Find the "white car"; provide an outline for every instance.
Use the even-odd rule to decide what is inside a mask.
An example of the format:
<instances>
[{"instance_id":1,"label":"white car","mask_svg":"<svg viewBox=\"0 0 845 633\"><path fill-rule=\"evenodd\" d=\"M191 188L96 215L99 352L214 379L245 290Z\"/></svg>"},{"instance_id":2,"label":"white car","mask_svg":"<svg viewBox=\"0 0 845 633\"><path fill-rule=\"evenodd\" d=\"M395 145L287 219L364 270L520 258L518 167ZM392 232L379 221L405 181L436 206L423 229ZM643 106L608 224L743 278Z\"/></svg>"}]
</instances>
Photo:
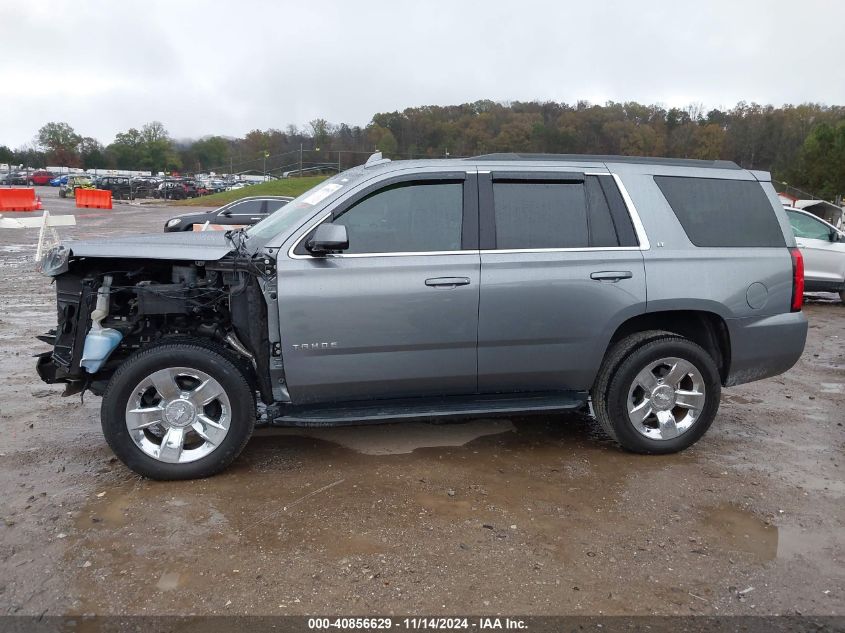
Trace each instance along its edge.
<instances>
[{"instance_id":1,"label":"white car","mask_svg":"<svg viewBox=\"0 0 845 633\"><path fill-rule=\"evenodd\" d=\"M809 292L817 291L836 292L845 303L845 234L829 223L808 212L793 208L785 208L795 236L797 244L803 256L805 271L805 290Z\"/></svg>"}]
</instances>

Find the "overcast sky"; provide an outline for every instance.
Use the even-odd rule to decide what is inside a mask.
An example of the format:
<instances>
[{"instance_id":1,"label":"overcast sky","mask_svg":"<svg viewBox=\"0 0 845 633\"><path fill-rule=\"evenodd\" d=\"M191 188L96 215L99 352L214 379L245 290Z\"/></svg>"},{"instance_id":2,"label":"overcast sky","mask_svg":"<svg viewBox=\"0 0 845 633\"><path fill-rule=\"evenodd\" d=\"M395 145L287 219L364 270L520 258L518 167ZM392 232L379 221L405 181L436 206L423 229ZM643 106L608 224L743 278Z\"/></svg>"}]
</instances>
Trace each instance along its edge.
<instances>
[{"instance_id":1,"label":"overcast sky","mask_svg":"<svg viewBox=\"0 0 845 633\"><path fill-rule=\"evenodd\" d=\"M40 2L0 0L0 143L15 148L32 140L40 126L49 121L67 121L80 133L110 143L116 132L159 119L176 139L214 134L241 136L249 130L304 125L314 117L366 126L373 113L423 105L447 105L477 100L634 101L682 106L694 102L710 107L730 107L740 100L780 104L812 101L845 105L845 3L836 0L706 1L584 1L486 0L482 2L378 0L335 2L330 0L268 1L177 0Z\"/></svg>"}]
</instances>

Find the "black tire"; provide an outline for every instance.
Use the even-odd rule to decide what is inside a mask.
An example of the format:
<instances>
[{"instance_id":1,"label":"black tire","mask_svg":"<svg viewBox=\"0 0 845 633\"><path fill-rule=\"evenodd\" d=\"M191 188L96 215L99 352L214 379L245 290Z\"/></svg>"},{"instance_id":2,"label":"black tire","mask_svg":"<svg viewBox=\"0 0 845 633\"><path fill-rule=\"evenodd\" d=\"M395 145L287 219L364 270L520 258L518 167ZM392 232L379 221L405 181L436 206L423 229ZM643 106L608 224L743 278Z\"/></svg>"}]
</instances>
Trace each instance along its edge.
<instances>
[{"instance_id":1,"label":"black tire","mask_svg":"<svg viewBox=\"0 0 845 633\"><path fill-rule=\"evenodd\" d=\"M596 419L608 436L628 451L649 454L666 454L684 450L701 438L711 425L718 411L721 389L720 375L712 356L697 344L683 337L665 331L653 330L633 334L619 341L608 352L597 377L592 393L593 407ZM698 417L688 429L672 439L651 439L637 431L628 416L628 395L636 375L651 363L667 357L677 357L690 362L701 375L706 389L704 405Z\"/></svg>"},{"instance_id":2,"label":"black tire","mask_svg":"<svg viewBox=\"0 0 845 633\"><path fill-rule=\"evenodd\" d=\"M115 454L128 468L145 477L158 480L178 480L208 477L225 469L242 451L252 434L256 420L255 394L242 370L225 349L203 341L181 340L160 344L140 350L128 358L113 375L104 393L101 408L101 421L103 432L108 444ZM195 369L207 374L216 380L223 389L231 404L231 420L228 432L218 446L207 455L188 463L166 463L148 455L135 444L127 428L126 419L126 408L133 391L139 383L154 372L174 366Z\"/></svg>"}]
</instances>

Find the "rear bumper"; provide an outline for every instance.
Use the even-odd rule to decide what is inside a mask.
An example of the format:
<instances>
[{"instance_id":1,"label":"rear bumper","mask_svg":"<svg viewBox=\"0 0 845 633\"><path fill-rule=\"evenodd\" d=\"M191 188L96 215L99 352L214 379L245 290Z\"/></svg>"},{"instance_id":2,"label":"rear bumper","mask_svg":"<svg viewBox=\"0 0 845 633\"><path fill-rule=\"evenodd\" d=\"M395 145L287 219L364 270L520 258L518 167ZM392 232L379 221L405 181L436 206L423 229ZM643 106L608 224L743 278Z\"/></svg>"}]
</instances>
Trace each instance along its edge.
<instances>
[{"instance_id":1,"label":"rear bumper","mask_svg":"<svg viewBox=\"0 0 845 633\"><path fill-rule=\"evenodd\" d=\"M730 335L731 355L730 369L724 386L731 386L763 379L786 372L797 362L804 350L808 327L807 319L802 312L794 312L765 317L754 317L739 319L730 319L726 320Z\"/></svg>"}]
</instances>

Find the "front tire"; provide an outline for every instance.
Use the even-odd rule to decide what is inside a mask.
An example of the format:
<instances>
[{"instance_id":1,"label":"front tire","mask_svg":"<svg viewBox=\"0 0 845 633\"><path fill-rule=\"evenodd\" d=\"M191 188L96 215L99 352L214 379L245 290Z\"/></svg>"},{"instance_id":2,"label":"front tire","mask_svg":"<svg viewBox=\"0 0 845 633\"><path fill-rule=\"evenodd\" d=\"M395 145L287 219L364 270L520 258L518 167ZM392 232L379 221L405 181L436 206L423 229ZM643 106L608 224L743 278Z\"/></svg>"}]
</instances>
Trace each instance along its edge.
<instances>
[{"instance_id":1,"label":"front tire","mask_svg":"<svg viewBox=\"0 0 845 633\"><path fill-rule=\"evenodd\" d=\"M667 332L651 331L632 335L621 340L609 351L595 384L592 395L596 418L608 435L627 450L638 453L665 454L684 450L701 438L712 423L718 410L721 387L719 372L713 359L702 347L687 339Z\"/></svg>"},{"instance_id":2,"label":"front tire","mask_svg":"<svg viewBox=\"0 0 845 633\"><path fill-rule=\"evenodd\" d=\"M104 394L101 409L102 429L109 446L125 465L140 475L156 480L175 480L208 477L225 469L240 453L251 436L256 420L254 392L244 375L224 349L201 342L181 342L159 344L137 352L124 362L111 378Z\"/></svg>"}]
</instances>

